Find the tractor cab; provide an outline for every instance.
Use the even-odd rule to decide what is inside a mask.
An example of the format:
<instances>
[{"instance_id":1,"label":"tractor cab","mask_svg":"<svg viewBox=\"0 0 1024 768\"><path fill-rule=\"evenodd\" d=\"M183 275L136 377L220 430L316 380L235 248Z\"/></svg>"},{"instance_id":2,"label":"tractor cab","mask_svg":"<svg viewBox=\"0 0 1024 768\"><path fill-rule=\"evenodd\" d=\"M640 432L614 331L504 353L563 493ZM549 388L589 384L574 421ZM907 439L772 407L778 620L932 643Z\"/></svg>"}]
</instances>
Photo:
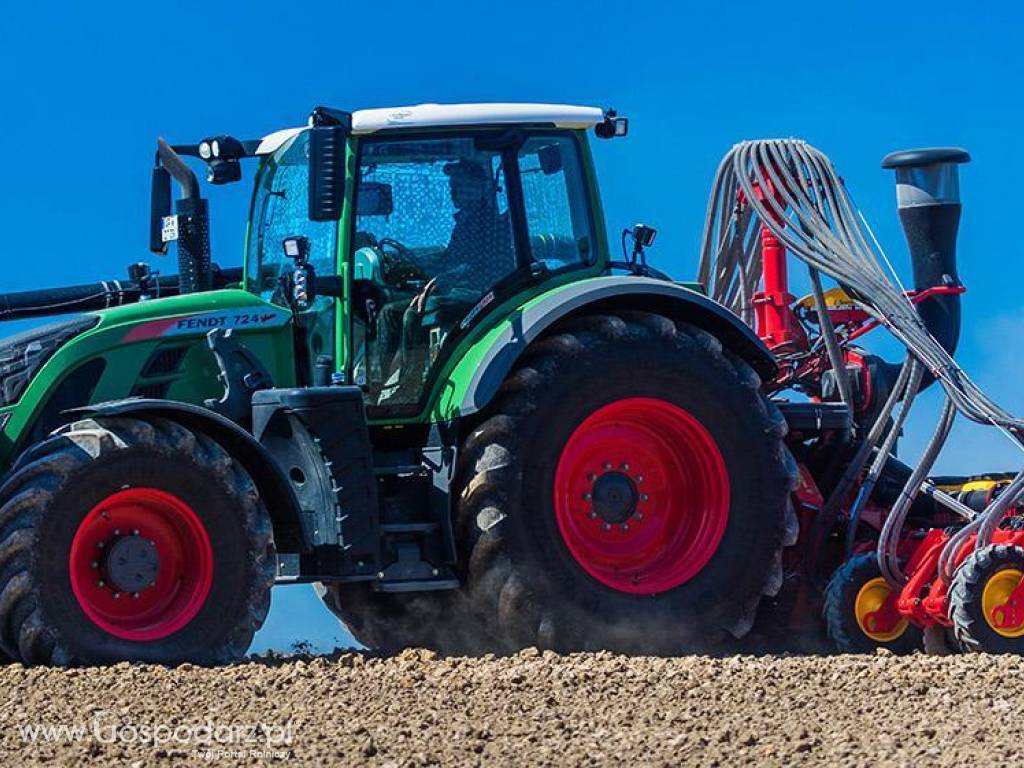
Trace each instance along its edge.
<instances>
[{"instance_id":1,"label":"tractor cab","mask_svg":"<svg viewBox=\"0 0 1024 768\"><path fill-rule=\"evenodd\" d=\"M357 384L363 388L371 419L417 415L452 348L502 300L540 285L599 269L608 259L595 211L599 211L584 129L609 123L613 135L616 118L594 108L530 105L422 106L405 109L354 112L314 111L312 127L271 134L256 149L262 156L252 203L245 271L247 288L267 300L294 309L297 319L300 380ZM320 148L326 134L335 147L334 167ZM310 210L310 201L322 205L317 192L326 192L332 210ZM316 290L330 281L332 296ZM293 243L298 256L286 252L284 243ZM303 297L296 301L296 275Z\"/></svg>"}]
</instances>

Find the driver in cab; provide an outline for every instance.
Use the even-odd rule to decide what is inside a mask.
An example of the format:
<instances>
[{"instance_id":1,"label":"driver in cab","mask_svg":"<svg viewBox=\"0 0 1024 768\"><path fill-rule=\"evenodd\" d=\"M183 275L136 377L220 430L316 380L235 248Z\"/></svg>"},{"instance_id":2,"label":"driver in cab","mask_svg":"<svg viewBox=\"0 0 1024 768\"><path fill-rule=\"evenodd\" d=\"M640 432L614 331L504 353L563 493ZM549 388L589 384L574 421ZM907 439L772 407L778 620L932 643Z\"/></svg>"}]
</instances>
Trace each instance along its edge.
<instances>
[{"instance_id":1,"label":"driver in cab","mask_svg":"<svg viewBox=\"0 0 1024 768\"><path fill-rule=\"evenodd\" d=\"M443 315L462 315L487 290L514 268L511 228L507 212L499 213L497 205L497 184L488 169L478 161L461 159L445 165L444 172L448 177L450 198L455 209L453 226L448 244L440 258L443 269L427 282L410 303L404 300L391 303L381 308L378 324L382 350L396 350L388 377L393 379L396 373L400 374L399 390L405 385L418 389L420 384L411 373L425 371L430 332L424 326L423 317L428 311Z\"/></svg>"}]
</instances>

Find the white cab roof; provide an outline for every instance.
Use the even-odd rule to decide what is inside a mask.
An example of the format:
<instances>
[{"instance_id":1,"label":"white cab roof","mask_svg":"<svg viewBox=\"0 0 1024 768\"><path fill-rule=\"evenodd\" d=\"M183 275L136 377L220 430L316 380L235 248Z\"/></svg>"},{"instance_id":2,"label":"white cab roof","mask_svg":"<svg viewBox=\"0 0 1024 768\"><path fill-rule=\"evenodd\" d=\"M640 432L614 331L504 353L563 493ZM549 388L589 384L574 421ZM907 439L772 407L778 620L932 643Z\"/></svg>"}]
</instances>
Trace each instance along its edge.
<instances>
[{"instance_id":1,"label":"white cab roof","mask_svg":"<svg viewBox=\"0 0 1024 768\"><path fill-rule=\"evenodd\" d=\"M602 108L552 104L508 103L478 103L474 104L427 104L405 107L358 110L352 114L352 134L366 134L386 129L534 123L543 124L553 124L559 127L587 129L605 120Z\"/></svg>"},{"instance_id":2,"label":"white cab roof","mask_svg":"<svg viewBox=\"0 0 1024 768\"><path fill-rule=\"evenodd\" d=\"M561 128L588 129L604 121L605 115L603 108L554 104L512 103L476 103L472 104L423 104L411 106L358 110L352 113L352 134L363 135L387 129L415 129L462 126L517 124L551 124ZM256 151L257 156L273 153L305 128L301 127L277 131L264 137Z\"/></svg>"}]
</instances>

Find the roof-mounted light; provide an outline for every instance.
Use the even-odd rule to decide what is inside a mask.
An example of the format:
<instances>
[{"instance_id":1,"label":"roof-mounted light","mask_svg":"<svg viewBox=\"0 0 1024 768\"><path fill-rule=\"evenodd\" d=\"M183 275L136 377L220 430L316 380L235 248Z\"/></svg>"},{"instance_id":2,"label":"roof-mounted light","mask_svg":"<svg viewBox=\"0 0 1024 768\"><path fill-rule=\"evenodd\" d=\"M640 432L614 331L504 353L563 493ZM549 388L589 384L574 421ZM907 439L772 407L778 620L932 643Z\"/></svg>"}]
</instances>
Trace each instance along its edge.
<instances>
[{"instance_id":1,"label":"roof-mounted light","mask_svg":"<svg viewBox=\"0 0 1024 768\"><path fill-rule=\"evenodd\" d=\"M599 138L606 139L624 137L628 135L629 121L627 117L619 117L614 109L608 109L605 113L605 118L603 122L599 123L595 126L595 133Z\"/></svg>"}]
</instances>

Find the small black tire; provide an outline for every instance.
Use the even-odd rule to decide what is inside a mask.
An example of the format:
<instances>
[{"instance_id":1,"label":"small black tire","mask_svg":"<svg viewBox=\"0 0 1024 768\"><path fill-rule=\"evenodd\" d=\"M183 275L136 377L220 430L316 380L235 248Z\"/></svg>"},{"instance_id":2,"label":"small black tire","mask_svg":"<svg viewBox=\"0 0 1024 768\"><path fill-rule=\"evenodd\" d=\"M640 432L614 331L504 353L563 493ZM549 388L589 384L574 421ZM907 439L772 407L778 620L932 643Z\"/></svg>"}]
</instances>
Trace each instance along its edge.
<instances>
[{"instance_id":1,"label":"small black tire","mask_svg":"<svg viewBox=\"0 0 1024 768\"><path fill-rule=\"evenodd\" d=\"M276 565L271 521L253 482L243 468L212 438L164 418L144 417L99 417L70 423L23 453L0 487L0 649L29 665L86 665L112 663L125 660L167 664L184 663L226 664L243 656L268 612ZM151 639L127 639L119 624L110 632L85 612L93 597L81 603L74 590L72 548L84 521L94 519L100 504L120 493L141 489L176 498L190 510L210 545L208 589L189 604L189 614L180 614L183 625ZM186 573L191 565L185 562L176 573ZM171 562L180 555L169 552L165 563ZM147 613L138 620L148 623L154 614ZM177 595L172 585L166 594Z\"/></svg>"},{"instance_id":2,"label":"small black tire","mask_svg":"<svg viewBox=\"0 0 1024 768\"><path fill-rule=\"evenodd\" d=\"M899 626L903 626L897 637L885 638L872 637L860 624L856 614L858 597L863 589L870 584L876 584L881 589L887 589L874 553L864 553L850 558L837 569L828 583L824 597L823 614L827 634L834 647L841 653L860 654L873 653L880 647L901 655L922 649L923 637L920 629L904 619Z\"/></svg>"},{"instance_id":3,"label":"small black tire","mask_svg":"<svg viewBox=\"0 0 1024 768\"><path fill-rule=\"evenodd\" d=\"M950 612L955 637L963 650L972 652L1005 653L1019 654L1024 653L1024 625L1012 629L1011 636L996 629L985 614L985 596L986 588L994 578L1006 579L1009 588L1020 581L1020 576L1024 574L1024 548L1008 545L992 545L973 552L966 558L957 570L950 586L949 595Z\"/></svg>"},{"instance_id":4,"label":"small black tire","mask_svg":"<svg viewBox=\"0 0 1024 768\"><path fill-rule=\"evenodd\" d=\"M563 651L605 649L629 653L669 654L710 648L749 631L761 596L776 594L782 583L782 548L795 542L798 526L788 497L796 481L796 465L785 444L786 420L763 394L756 373L705 330L645 311L581 316L561 323L527 349L485 413L472 423L461 449L455 487L457 502L454 524L463 587L453 592L415 595L378 595L363 585L327 587L327 602L361 643L386 650L416 644L451 654L512 651L529 645ZM708 564L682 584L656 593L627 594L596 580L573 556L558 531L553 499L554 469L569 438L588 416L610 403L632 398L658 399L688 411L710 433L724 457L731 492L727 527Z\"/></svg>"}]
</instances>

